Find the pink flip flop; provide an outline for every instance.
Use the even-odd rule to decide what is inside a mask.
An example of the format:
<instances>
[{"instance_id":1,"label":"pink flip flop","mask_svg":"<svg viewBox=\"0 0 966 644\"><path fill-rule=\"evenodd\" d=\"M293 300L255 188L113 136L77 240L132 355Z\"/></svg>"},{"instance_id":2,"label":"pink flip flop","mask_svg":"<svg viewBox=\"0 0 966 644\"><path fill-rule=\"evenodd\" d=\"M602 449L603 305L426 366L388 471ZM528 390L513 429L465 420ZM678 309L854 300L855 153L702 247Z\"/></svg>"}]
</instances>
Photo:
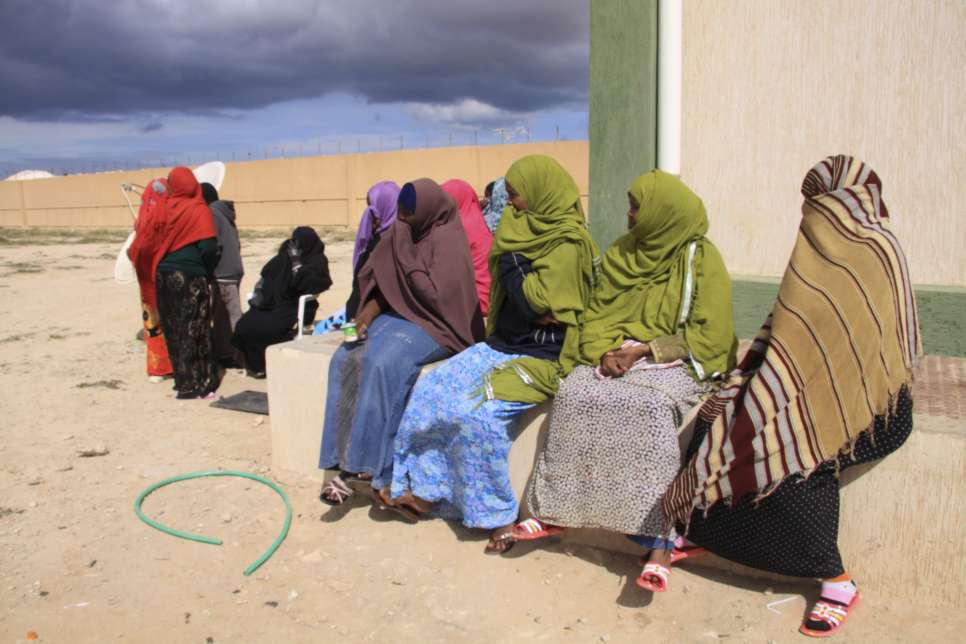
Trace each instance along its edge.
<instances>
[{"instance_id":1,"label":"pink flip flop","mask_svg":"<svg viewBox=\"0 0 966 644\"><path fill-rule=\"evenodd\" d=\"M636 580L636 584L640 587L655 593L665 592L667 589L671 570L663 565L651 562L647 562L644 566L642 573Z\"/></svg>"},{"instance_id":2,"label":"pink flip flop","mask_svg":"<svg viewBox=\"0 0 966 644\"><path fill-rule=\"evenodd\" d=\"M691 547L674 548L671 553L670 563L672 565L686 559L708 553L705 548L698 546L689 546Z\"/></svg>"},{"instance_id":3,"label":"pink flip flop","mask_svg":"<svg viewBox=\"0 0 966 644\"><path fill-rule=\"evenodd\" d=\"M689 558L699 556L708 552L705 548L698 546L692 546L694 547L674 548L671 551L670 564L672 565ZM649 560L649 554L643 554L639 560L639 564L643 566L647 564Z\"/></svg>"},{"instance_id":4,"label":"pink flip flop","mask_svg":"<svg viewBox=\"0 0 966 644\"><path fill-rule=\"evenodd\" d=\"M512 530L512 534L515 540L522 541L536 540L561 534L566 530L565 528L548 524L544 524L540 521L534 518L529 518L515 525Z\"/></svg>"},{"instance_id":5,"label":"pink flip flop","mask_svg":"<svg viewBox=\"0 0 966 644\"><path fill-rule=\"evenodd\" d=\"M805 621L801 624L799 632L810 637L823 638L830 637L839 631L844 625L854 608L858 605L860 597L857 591L848 605L823 598L819 599L813 607ZM806 626L807 621L823 621L832 627L828 630L817 630L811 629Z\"/></svg>"}]
</instances>

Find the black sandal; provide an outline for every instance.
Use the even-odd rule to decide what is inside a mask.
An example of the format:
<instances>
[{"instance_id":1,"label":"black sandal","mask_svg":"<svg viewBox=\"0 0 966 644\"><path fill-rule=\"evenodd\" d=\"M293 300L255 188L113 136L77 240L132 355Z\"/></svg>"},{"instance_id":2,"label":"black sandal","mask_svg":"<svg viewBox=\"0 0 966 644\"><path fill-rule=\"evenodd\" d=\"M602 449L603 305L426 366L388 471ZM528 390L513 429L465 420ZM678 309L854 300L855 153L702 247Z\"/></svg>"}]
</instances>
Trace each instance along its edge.
<instances>
[{"instance_id":1,"label":"black sandal","mask_svg":"<svg viewBox=\"0 0 966 644\"><path fill-rule=\"evenodd\" d=\"M353 496L354 491L343 479L340 475L333 478L322 487L319 497L319 500L329 506L340 506Z\"/></svg>"}]
</instances>

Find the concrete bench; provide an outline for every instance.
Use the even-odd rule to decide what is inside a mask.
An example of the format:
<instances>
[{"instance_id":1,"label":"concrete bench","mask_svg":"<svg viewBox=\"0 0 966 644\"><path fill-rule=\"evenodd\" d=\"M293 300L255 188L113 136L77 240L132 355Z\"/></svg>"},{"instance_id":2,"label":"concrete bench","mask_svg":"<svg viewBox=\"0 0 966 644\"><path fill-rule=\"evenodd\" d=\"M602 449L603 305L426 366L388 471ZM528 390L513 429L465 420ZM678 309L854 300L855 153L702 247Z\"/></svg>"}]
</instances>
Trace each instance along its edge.
<instances>
[{"instance_id":1,"label":"concrete bench","mask_svg":"<svg viewBox=\"0 0 966 644\"><path fill-rule=\"evenodd\" d=\"M856 466L844 472L839 543L847 567L865 588L888 598L952 606L961 603L966 576L966 436L962 423L952 425L943 417L916 415L916 429L902 449L876 465ZM334 333L271 346L267 349L268 388L272 441L272 469L277 475L323 482L330 473L317 469L323 422L329 360L341 342L341 335ZM522 498L536 455L547 433L550 403L545 403L525 414L511 452L510 469L513 488ZM641 549L620 535L600 530L570 530L564 541L637 554ZM706 566L754 577L785 581L789 579L730 563L715 557L695 559L694 566ZM680 429L680 443L686 446L691 427L690 417Z\"/></svg>"},{"instance_id":2,"label":"concrete bench","mask_svg":"<svg viewBox=\"0 0 966 644\"><path fill-rule=\"evenodd\" d=\"M313 336L269 347L266 354L269 375L267 384L272 432L272 469L297 475L322 483L333 473L317 469L327 387L329 359L341 343L341 333L330 333L320 336ZM536 454L548 427L549 402L526 412L519 426L520 432L511 451L511 479L515 490L520 494L525 489ZM422 373L428 372L441 362L424 366Z\"/></svg>"}]
</instances>

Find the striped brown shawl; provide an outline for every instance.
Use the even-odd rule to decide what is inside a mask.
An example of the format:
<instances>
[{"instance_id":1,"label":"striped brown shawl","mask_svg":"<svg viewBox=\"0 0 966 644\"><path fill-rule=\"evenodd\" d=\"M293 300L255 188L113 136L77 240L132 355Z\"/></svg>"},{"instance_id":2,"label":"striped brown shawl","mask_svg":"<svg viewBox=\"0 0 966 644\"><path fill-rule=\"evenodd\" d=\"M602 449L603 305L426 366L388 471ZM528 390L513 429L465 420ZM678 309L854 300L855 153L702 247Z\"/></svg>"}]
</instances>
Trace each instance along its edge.
<instances>
[{"instance_id":1,"label":"striped brown shawl","mask_svg":"<svg viewBox=\"0 0 966 644\"><path fill-rule=\"evenodd\" d=\"M744 359L717 394L704 404L699 415L712 424L702 444L670 488L664 500L666 515L671 522L686 522L695 507L707 508L724 499L736 503L750 493L766 494L790 474L808 471L850 449L857 436L873 426L874 417L888 413L895 394L911 380L916 360L921 352L916 306L904 252L890 230L879 177L862 161L842 155L828 158L811 169L802 184L803 215L797 239L773 309Z\"/></svg>"}]
</instances>

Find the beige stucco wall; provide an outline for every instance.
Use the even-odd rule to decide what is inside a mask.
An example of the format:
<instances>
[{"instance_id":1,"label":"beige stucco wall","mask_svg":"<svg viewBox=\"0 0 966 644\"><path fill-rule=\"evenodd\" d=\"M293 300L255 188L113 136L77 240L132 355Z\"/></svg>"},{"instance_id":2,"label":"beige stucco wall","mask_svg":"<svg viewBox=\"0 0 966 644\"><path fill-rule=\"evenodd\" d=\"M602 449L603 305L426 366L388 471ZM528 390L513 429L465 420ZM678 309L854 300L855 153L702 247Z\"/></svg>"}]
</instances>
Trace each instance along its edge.
<instances>
[{"instance_id":1,"label":"beige stucco wall","mask_svg":"<svg viewBox=\"0 0 966 644\"><path fill-rule=\"evenodd\" d=\"M800 209L799 185L809 167L829 154L844 153L860 156L880 174L896 233L907 251L914 282L966 285L966 61L966 3L959 0L781 0L686 0L684 10L682 177L704 198L712 221L711 235L734 273L757 275L782 273L795 235Z\"/></svg>"},{"instance_id":2,"label":"beige stucco wall","mask_svg":"<svg viewBox=\"0 0 966 644\"><path fill-rule=\"evenodd\" d=\"M502 175L513 161L527 154L546 154L554 157L572 173L585 200L588 192L588 141L577 141L407 150L389 152L228 163L221 195L235 201L240 226L293 226L301 224L324 226L355 226L364 207L367 189L377 181L391 179L400 183L425 176L441 181L455 177L467 180L481 193L488 182ZM126 227L131 225L131 217L120 189L121 182L144 184L154 177L166 175L169 167L129 172L119 172L11 182L0 181L0 226Z\"/></svg>"}]
</instances>

